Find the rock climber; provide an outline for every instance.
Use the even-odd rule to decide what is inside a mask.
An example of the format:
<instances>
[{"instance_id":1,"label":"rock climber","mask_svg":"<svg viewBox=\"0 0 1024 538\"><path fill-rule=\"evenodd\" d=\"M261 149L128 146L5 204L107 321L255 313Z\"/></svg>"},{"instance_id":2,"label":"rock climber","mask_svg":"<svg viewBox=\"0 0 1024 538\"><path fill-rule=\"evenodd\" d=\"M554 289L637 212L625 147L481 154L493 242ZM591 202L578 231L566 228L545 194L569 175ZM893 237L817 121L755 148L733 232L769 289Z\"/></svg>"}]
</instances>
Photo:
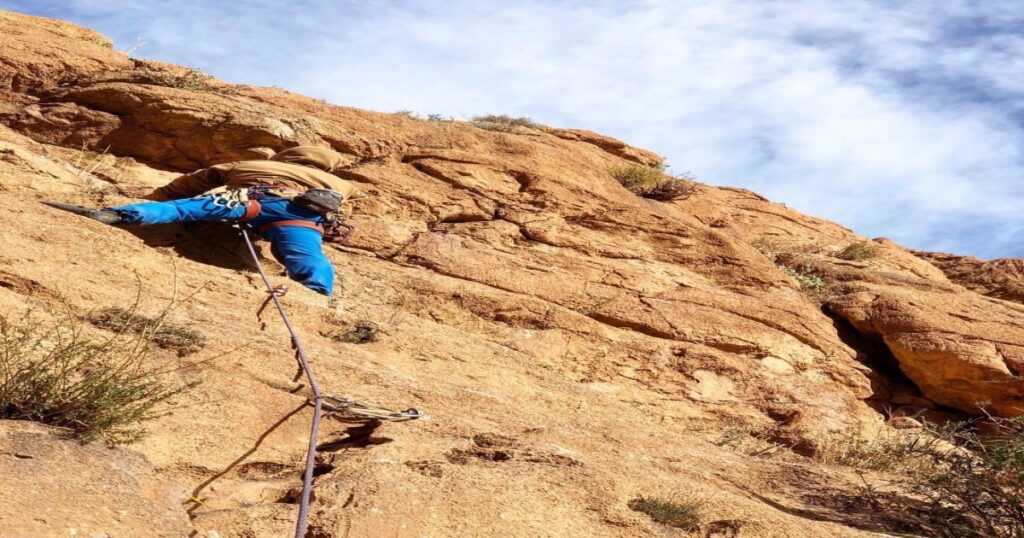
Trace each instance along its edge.
<instances>
[{"instance_id":1,"label":"rock climber","mask_svg":"<svg viewBox=\"0 0 1024 538\"><path fill-rule=\"evenodd\" d=\"M337 234L343 225L338 214L342 203L349 200L357 191L355 184L331 174L342 166L343 158L333 150L312 146L298 146L278 152L267 160L249 160L220 164L183 175L143 197L152 201L98 209L53 202L43 202L108 224L121 225L142 225L197 221L228 221L245 223L271 242L271 252L285 267L290 278L321 294L332 295L334 270L321 248L325 233L329 236ZM203 194L219 187L226 187L222 192Z\"/></svg>"}]
</instances>

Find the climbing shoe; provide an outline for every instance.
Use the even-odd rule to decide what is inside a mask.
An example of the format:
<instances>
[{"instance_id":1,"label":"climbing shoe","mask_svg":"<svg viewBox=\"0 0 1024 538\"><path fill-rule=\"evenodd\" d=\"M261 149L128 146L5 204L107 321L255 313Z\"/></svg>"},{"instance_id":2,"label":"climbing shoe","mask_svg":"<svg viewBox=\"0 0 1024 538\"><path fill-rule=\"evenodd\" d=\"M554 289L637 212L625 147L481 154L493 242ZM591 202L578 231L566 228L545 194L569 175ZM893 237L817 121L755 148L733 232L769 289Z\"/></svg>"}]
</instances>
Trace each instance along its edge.
<instances>
[{"instance_id":1,"label":"climbing shoe","mask_svg":"<svg viewBox=\"0 0 1024 538\"><path fill-rule=\"evenodd\" d=\"M56 208L93 219L102 223L111 225L124 223L122 216L118 213L114 211L99 209L95 209L76 205L57 202L43 201L43 204Z\"/></svg>"}]
</instances>

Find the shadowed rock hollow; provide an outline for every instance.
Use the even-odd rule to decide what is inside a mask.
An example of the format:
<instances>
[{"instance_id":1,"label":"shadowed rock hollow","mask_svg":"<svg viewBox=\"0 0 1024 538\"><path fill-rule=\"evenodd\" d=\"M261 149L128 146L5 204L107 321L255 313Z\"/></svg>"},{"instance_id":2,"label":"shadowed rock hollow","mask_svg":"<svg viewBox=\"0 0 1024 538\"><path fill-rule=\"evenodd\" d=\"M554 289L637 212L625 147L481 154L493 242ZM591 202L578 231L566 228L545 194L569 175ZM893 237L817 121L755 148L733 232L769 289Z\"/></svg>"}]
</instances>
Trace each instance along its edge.
<instances>
[{"instance_id":1,"label":"shadowed rock hollow","mask_svg":"<svg viewBox=\"0 0 1024 538\"><path fill-rule=\"evenodd\" d=\"M829 432L881 428L887 413L989 411L1010 417L1024 410L1024 307L972 285L973 265L951 278L927 259L882 238L871 242L870 257L844 260L843 250L866 239L832 222L803 215L742 189L697 185L687 198L664 203L637 197L617 183L608 170L625 165L654 166L661 157L589 131L537 127L502 133L455 121L431 121L341 107L276 89L229 85L178 66L127 58L96 33L70 24L0 12L0 197L7 212L0 262L0 307L6 312L131 305L141 285L141 309L155 311L173 297L194 294L171 315L206 332L210 346L185 359L158 349L151 362L175 365L178 381L202 381L167 415L149 424L150 436L131 447L159 479L180 485L175 500L198 536L283 536L291 531L309 418L283 328L267 314L265 329L254 314L265 298L230 229L172 227L133 234L41 206L42 198L96 206L127 202L183 172L231 160L257 158L302 143L333 148L351 161L340 176L359 183L366 197L356 202L353 219L359 229L349 244L328 253L338 270L337 297L329 300L294 285L286 299L327 391L396 407L417 407L431 415L425 420L360 430L340 421L327 421L312 520L314 536L661 536L666 529L626 505L636 497L661 493L703 496L708 516L701 532L728 529L732 536L865 536L872 526L816 494L851 487L855 478L809 459ZM113 523L64 514L46 520L51 534L116 532ZM4 512L2 526L20 536L41 536L30 511ZM723 440L726 432L782 447L766 456L739 452ZM382 329L375 343L346 343L336 336L367 322ZM120 516L128 528L165 525L148 514L167 499ZM145 505L142 483L117 485ZM18 432L22 425L0 423L0 431Z\"/></svg>"}]
</instances>

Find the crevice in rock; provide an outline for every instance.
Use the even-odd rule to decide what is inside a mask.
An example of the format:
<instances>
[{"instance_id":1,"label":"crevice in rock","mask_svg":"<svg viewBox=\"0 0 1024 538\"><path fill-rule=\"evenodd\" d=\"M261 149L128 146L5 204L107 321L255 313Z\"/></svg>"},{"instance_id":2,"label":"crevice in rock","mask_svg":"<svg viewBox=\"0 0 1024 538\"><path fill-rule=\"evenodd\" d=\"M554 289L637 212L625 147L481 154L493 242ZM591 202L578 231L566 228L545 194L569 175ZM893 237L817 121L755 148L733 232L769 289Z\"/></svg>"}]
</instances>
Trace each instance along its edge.
<instances>
[{"instance_id":1,"label":"crevice in rock","mask_svg":"<svg viewBox=\"0 0 1024 538\"><path fill-rule=\"evenodd\" d=\"M489 222L493 220L493 217L479 214L467 213L456 213L442 218L432 225L447 224L461 224L479 222Z\"/></svg>"},{"instance_id":2,"label":"crevice in rock","mask_svg":"<svg viewBox=\"0 0 1024 538\"><path fill-rule=\"evenodd\" d=\"M939 405L925 397L917 384L902 371L898 360L885 343L878 338L863 333L855 328L853 324L841 316L824 308L822 312L831 319L841 341L857 353L857 360L871 370L869 377L873 394L866 399L869 406L877 412L887 415L900 406L911 405L924 408L935 408Z\"/></svg>"},{"instance_id":3,"label":"crevice in rock","mask_svg":"<svg viewBox=\"0 0 1024 538\"><path fill-rule=\"evenodd\" d=\"M458 183L444 174L422 163L413 161L408 163L409 164L418 171L430 177L438 180L457 189L466 191L484 198L489 198L484 192Z\"/></svg>"},{"instance_id":4,"label":"crevice in rock","mask_svg":"<svg viewBox=\"0 0 1024 538\"><path fill-rule=\"evenodd\" d=\"M526 192L531 189L534 185L540 181L540 178L529 172L518 170L510 170L509 174L519 185L518 192Z\"/></svg>"},{"instance_id":5,"label":"crevice in rock","mask_svg":"<svg viewBox=\"0 0 1024 538\"><path fill-rule=\"evenodd\" d=\"M401 162L408 164L414 164L416 161L428 159L463 164L486 164L481 162L469 160L452 158L439 155L429 154L411 154L402 156Z\"/></svg>"},{"instance_id":6,"label":"crevice in rock","mask_svg":"<svg viewBox=\"0 0 1024 538\"><path fill-rule=\"evenodd\" d=\"M676 335L656 329L645 324L634 321L621 319L598 313L589 313L583 312L583 314L592 319L603 324L618 328L632 330L651 337L668 340L678 341Z\"/></svg>"},{"instance_id":7,"label":"crevice in rock","mask_svg":"<svg viewBox=\"0 0 1024 538\"><path fill-rule=\"evenodd\" d=\"M611 155L645 166L654 166L659 161L653 155L649 158L644 158L638 155L631 154L629 150L638 151L625 143L615 139L595 134L591 134L576 130L560 129L550 129L546 132L560 139L577 142L593 146Z\"/></svg>"}]
</instances>

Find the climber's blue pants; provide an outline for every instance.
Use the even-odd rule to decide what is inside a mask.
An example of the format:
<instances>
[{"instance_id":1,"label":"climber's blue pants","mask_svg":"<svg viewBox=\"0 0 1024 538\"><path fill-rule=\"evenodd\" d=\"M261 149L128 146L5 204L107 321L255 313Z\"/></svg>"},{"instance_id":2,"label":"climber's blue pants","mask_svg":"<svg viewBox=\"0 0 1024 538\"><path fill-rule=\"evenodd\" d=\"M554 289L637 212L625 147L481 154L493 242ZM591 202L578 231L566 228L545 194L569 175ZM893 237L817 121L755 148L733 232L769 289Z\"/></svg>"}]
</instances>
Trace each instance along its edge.
<instances>
[{"instance_id":1,"label":"climber's blue pants","mask_svg":"<svg viewBox=\"0 0 1024 538\"><path fill-rule=\"evenodd\" d=\"M279 226L267 230L263 237L271 241L271 251L275 258L285 266L289 277L318 292L328 296L332 294L334 275L333 267L321 250L322 235L316 230L299 226ZM245 205L226 206L223 201L211 196L163 202L147 202L107 208L121 214L126 224L162 224L178 222L207 221L235 221L245 214ZM323 224L323 219L321 215L298 205L285 198L268 196L261 200L262 209L259 215L248 223L257 229L266 224L282 220L303 220Z\"/></svg>"}]
</instances>

